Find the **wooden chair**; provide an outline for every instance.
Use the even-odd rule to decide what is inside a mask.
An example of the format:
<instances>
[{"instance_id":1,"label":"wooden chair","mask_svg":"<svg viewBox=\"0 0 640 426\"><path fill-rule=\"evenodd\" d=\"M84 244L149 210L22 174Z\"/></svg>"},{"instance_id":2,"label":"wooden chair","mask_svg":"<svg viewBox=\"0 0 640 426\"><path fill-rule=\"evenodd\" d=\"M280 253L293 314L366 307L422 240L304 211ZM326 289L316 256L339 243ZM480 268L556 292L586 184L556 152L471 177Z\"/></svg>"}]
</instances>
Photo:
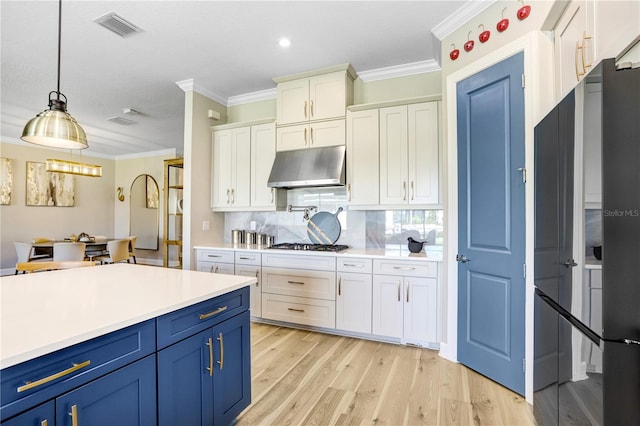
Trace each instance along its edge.
<instances>
[{"instance_id":1,"label":"wooden chair","mask_svg":"<svg viewBox=\"0 0 640 426\"><path fill-rule=\"evenodd\" d=\"M20 262L16 264L16 275L18 272L27 273L55 270L76 268L80 267L95 266L97 262L83 261L42 261L38 262Z\"/></svg>"},{"instance_id":2,"label":"wooden chair","mask_svg":"<svg viewBox=\"0 0 640 426\"><path fill-rule=\"evenodd\" d=\"M86 244L77 242L68 242L63 243L53 243L53 261L80 261L84 260L85 256L85 252Z\"/></svg>"},{"instance_id":3,"label":"wooden chair","mask_svg":"<svg viewBox=\"0 0 640 426\"><path fill-rule=\"evenodd\" d=\"M129 263L129 239L121 239L119 240L113 240L108 242L107 247L108 255L96 257L95 260L99 261L102 263L113 263L125 261Z\"/></svg>"},{"instance_id":4,"label":"wooden chair","mask_svg":"<svg viewBox=\"0 0 640 426\"><path fill-rule=\"evenodd\" d=\"M134 264L137 264L135 252L135 246L137 238L136 236L129 236L129 249L128 247L129 253L129 257L133 259Z\"/></svg>"}]
</instances>

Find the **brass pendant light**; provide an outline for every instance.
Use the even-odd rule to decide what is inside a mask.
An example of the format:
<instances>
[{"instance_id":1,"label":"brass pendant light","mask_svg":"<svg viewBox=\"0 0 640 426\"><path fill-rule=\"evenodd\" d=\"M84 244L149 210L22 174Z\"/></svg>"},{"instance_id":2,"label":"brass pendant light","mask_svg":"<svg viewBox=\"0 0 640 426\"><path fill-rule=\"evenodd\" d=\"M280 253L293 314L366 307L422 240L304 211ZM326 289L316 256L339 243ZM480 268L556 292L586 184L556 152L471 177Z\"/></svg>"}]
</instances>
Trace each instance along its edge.
<instances>
[{"instance_id":1,"label":"brass pendant light","mask_svg":"<svg viewBox=\"0 0 640 426\"><path fill-rule=\"evenodd\" d=\"M88 148L86 133L73 117L66 111L67 99L60 91L61 34L62 0L59 0L58 37L57 90L49 92L49 109L38 114L25 125L21 139L27 142L39 145L58 148L81 149ZM55 98L52 98L52 94L56 94Z\"/></svg>"}]
</instances>

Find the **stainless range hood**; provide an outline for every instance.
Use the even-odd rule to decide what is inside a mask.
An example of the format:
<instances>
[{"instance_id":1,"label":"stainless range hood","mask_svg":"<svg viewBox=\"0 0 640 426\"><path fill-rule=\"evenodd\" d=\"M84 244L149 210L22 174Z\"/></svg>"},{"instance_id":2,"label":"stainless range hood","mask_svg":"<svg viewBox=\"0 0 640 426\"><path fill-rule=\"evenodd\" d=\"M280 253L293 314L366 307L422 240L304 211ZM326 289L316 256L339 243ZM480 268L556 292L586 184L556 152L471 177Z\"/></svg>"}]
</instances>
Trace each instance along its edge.
<instances>
[{"instance_id":1,"label":"stainless range hood","mask_svg":"<svg viewBox=\"0 0 640 426\"><path fill-rule=\"evenodd\" d=\"M268 186L278 188L290 188L313 187L345 185L345 146L331 146L333 147L310 148L298 150L277 152L268 181Z\"/></svg>"}]
</instances>

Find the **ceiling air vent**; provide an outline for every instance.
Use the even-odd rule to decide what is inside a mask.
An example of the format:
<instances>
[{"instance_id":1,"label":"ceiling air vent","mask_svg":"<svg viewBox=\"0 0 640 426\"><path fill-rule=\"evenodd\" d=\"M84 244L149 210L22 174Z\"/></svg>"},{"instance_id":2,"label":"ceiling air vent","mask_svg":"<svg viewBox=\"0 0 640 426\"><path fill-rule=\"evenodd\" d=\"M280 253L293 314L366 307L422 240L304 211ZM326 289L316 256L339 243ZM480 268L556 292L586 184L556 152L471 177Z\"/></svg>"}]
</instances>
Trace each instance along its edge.
<instances>
[{"instance_id":1,"label":"ceiling air vent","mask_svg":"<svg viewBox=\"0 0 640 426\"><path fill-rule=\"evenodd\" d=\"M136 123L137 122L128 119L117 116L115 116L107 119L107 121L121 125L126 126L132 125Z\"/></svg>"},{"instance_id":2,"label":"ceiling air vent","mask_svg":"<svg viewBox=\"0 0 640 426\"><path fill-rule=\"evenodd\" d=\"M116 12L110 12L93 20L92 21L115 33L122 37L126 37L138 32L142 31L142 29L133 24L115 13Z\"/></svg>"}]
</instances>

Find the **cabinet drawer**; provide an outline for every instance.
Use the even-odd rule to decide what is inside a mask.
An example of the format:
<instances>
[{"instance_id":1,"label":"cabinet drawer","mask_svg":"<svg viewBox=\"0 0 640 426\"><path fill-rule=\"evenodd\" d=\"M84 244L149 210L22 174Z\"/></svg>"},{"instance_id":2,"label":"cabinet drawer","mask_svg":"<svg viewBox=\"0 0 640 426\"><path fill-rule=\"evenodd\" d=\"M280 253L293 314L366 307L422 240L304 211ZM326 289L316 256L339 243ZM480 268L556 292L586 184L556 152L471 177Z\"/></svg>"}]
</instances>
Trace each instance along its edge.
<instances>
[{"instance_id":1,"label":"cabinet drawer","mask_svg":"<svg viewBox=\"0 0 640 426\"><path fill-rule=\"evenodd\" d=\"M331 271L335 271L335 267L336 263L335 256L323 256L305 255L303 254L297 255L262 253L262 265L264 266L271 267L305 269Z\"/></svg>"},{"instance_id":2,"label":"cabinet drawer","mask_svg":"<svg viewBox=\"0 0 640 426\"><path fill-rule=\"evenodd\" d=\"M281 295L263 293L262 302L262 310L263 318L313 326L331 328L335 328L335 302L331 301Z\"/></svg>"},{"instance_id":3,"label":"cabinet drawer","mask_svg":"<svg viewBox=\"0 0 640 426\"><path fill-rule=\"evenodd\" d=\"M373 262L373 273L376 274L423 277L430 277L437 278L438 274L438 267L437 262L425 262L407 261L389 260L375 259Z\"/></svg>"},{"instance_id":4,"label":"cabinet drawer","mask_svg":"<svg viewBox=\"0 0 640 426\"><path fill-rule=\"evenodd\" d=\"M2 396L1 419L7 418L76 387L154 352L156 339L154 319L75 345L3 370L1 374L1 392Z\"/></svg>"},{"instance_id":5,"label":"cabinet drawer","mask_svg":"<svg viewBox=\"0 0 640 426\"><path fill-rule=\"evenodd\" d=\"M304 297L310 297L331 300L335 300L335 272L292 270L276 268L268 268L264 267L262 271L263 292L273 293Z\"/></svg>"},{"instance_id":6,"label":"cabinet drawer","mask_svg":"<svg viewBox=\"0 0 640 426\"><path fill-rule=\"evenodd\" d=\"M229 251L215 250L197 250L197 261L207 261L227 263L234 263L234 251L230 250Z\"/></svg>"},{"instance_id":7,"label":"cabinet drawer","mask_svg":"<svg viewBox=\"0 0 640 426\"><path fill-rule=\"evenodd\" d=\"M235 263L245 265L254 265L258 266L261 265L261 254L257 252L248 252L240 251L235 253Z\"/></svg>"},{"instance_id":8,"label":"cabinet drawer","mask_svg":"<svg viewBox=\"0 0 640 426\"><path fill-rule=\"evenodd\" d=\"M159 350L229 318L249 309L249 287L244 287L229 293L171 313L161 316L157 318L157 349Z\"/></svg>"},{"instance_id":9,"label":"cabinet drawer","mask_svg":"<svg viewBox=\"0 0 640 426\"><path fill-rule=\"evenodd\" d=\"M341 258L337 258L337 271L343 272L366 273L372 273L372 259L364 258L349 258L345 259Z\"/></svg>"}]
</instances>

